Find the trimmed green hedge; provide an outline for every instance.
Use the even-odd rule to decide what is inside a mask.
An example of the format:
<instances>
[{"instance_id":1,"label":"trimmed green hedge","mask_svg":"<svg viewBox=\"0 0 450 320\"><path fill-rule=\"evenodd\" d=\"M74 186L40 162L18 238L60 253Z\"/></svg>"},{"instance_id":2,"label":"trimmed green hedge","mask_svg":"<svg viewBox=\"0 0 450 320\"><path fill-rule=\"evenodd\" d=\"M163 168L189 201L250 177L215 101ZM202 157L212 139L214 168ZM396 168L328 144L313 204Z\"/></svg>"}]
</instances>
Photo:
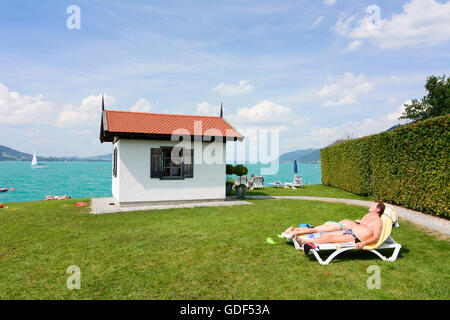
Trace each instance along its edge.
<instances>
[{"instance_id":1,"label":"trimmed green hedge","mask_svg":"<svg viewBox=\"0 0 450 320\"><path fill-rule=\"evenodd\" d=\"M322 180L323 184L333 186L360 195L373 195L382 201L400 205L416 210L446 217L450 217L449 201L450 197L449 153L450 143L450 133L449 129L450 115L447 115L406 125L394 130L375 135L348 141L321 150L321 160Z\"/></svg>"}]
</instances>

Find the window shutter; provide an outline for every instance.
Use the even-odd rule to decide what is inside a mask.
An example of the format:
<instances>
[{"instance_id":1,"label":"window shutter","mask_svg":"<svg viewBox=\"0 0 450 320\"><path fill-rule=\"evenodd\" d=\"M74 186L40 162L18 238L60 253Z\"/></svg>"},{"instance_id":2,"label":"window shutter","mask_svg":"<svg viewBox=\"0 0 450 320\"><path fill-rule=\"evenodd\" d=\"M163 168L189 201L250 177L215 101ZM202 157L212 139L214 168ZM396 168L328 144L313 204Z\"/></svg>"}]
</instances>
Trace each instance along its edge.
<instances>
[{"instance_id":1,"label":"window shutter","mask_svg":"<svg viewBox=\"0 0 450 320\"><path fill-rule=\"evenodd\" d=\"M184 177L187 178L193 178L194 157L194 149L185 149L184 152Z\"/></svg>"},{"instance_id":2,"label":"window shutter","mask_svg":"<svg viewBox=\"0 0 450 320\"><path fill-rule=\"evenodd\" d=\"M117 156L117 148L114 148L113 159L113 176L116 177L117 177L117 159L118 161Z\"/></svg>"},{"instance_id":3,"label":"window shutter","mask_svg":"<svg viewBox=\"0 0 450 320\"><path fill-rule=\"evenodd\" d=\"M162 152L160 148L151 148L151 178L161 178L162 174Z\"/></svg>"}]
</instances>

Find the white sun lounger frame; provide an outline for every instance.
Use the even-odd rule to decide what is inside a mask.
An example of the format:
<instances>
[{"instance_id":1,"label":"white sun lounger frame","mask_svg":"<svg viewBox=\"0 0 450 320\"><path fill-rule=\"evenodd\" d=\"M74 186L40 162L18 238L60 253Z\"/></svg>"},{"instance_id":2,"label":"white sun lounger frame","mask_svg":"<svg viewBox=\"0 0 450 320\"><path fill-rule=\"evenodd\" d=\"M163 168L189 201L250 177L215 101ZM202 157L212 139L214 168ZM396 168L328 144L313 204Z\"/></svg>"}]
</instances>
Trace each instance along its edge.
<instances>
[{"instance_id":1,"label":"white sun lounger frame","mask_svg":"<svg viewBox=\"0 0 450 320\"><path fill-rule=\"evenodd\" d=\"M338 244L329 243L325 244L316 244L317 249L310 250L309 255L314 255L318 262L322 265L328 265L335 257L344 252L350 250L357 250L354 243L348 243ZM402 246L398 243L390 236L389 236L384 243L375 249L368 250L364 250L372 252L384 261L388 261L392 262L396 260ZM320 251L331 251L334 250L334 252L324 261L317 252ZM382 249L394 249L394 251L390 257L386 257L376 250L380 250ZM296 247L300 246L296 240L292 239Z\"/></svg>"},{"instance_id":2,"label":"white sun lounger frame","mask_svg":"<svg viewBox=\"0 0 450 320\"><path fill-rule=\"evenodd\" d=\"M343 243L337 244L333 243L321 244L316 244L317 249L310 250L309 255L314 255L318 262L322 265L328 265L335 257L344 252L350 250L357 250L354 243L351 242L347 243ZM390 236L377 248L369 250L365 250L372 252L384 261L388 261L392 262L396 260L402 246L398 243ZM296 248L303 250L302 246L295 239L289 239L287 234L282 233L282 236L284 236L288 242L293 242ZM323 251L330 251L334 250L334 252L324 261L317 252L322 250ZM376 250L380 250L382 249L395 249L390 257L386 257ZM400 226L396 222L395 227Z\"/></svg>"},{"instance_id":3,"label":"white sun lounger frame","mask_svg":"<svg viewBox=\"0 0 450 320\"><path fill-rule=\"evenodd\" d=\"M282 188L283 186L284 185L280 182L279 184L275 183L268 183L273 186L271 187L278 188Z\"/></svg>"}]
</instances>

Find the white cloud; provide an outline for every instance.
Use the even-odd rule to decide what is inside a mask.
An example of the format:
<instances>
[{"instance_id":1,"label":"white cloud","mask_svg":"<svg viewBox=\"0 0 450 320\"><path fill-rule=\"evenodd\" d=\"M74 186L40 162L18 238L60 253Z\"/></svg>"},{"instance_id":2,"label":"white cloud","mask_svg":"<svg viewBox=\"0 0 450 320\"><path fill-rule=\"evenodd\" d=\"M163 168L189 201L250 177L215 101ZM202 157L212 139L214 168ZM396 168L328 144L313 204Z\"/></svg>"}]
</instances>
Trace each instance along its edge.
<instances>
[{"instance_id":1,"label":"white cloud","mask_svg":"<svg viewBox=\"0 0 450 320\"><path fill-rule=\"evenodd\" d=\"M356 19L357 15L352 16L348 18L344 18L346 17L342 12L339 18L339 19L332 29L338 34L342 36L348 36L351 30L351 26L352 22Z\"/></svg>"},{"instance_id":2,"label":"white cloud","mask_svg":"<svg viewBox=\"0 0 450 320\"><path fill-rule=\"evenodd\" d=\"M130 111L137 112L150 112L151 108L152 110L152 105L146 99L142 98L141 97L130 109Z\"/></svg>"},{"instance_id":3,"label":"white cloud","mask_svg":"<svg viewBox=\"0 0 450 320\"><path fill-rule=\"evenodd\" d=\"M284 133L294 129L298 132L299 128L304 128L305 125L311 121L311 118L300 114L295 114L289 107L278 104L270 100L264 100L251 107L243 107L239 108L232 114L225 114L225 118L241 133L245 136L253 134L258 131L263 132L270 131L268 132L278 131L279 134ZM208 115L217 116L221 107L212 105L207 102L202 102L197 105L196 113L202 115Z\"/></svg>"},{"instance_id":4,"label":"white cloud","mask_svg":"<svg viewBox=\"0 0 450 320\"><path fill-rule=\"evenodd\" d=\"M57 125L63 127L78 127L93 128L98 127L101 111L102 96L101 94L97 96L91 95L83 99L79 106L68 105L64 106L62 111L58 116L56 122ZM105 105L107 106L115 102L115 98L111 96L105 95L104 97L105 101Z\"/></svg>"},{"instance_id":5,"label":"white cloud","mask_svg":"<svg viewBox=\"0 0 450 320\"><path fill-rule=\"evenodd\" d=\"M318 17L308 29L309 30L311 30L318 26L321 22L323 20L324 16L319 16L321 17Z\"/></svg>"},{"instance_id":6,"label":"white cloud","mask_svg":"<svg viewBox=\"0 0 450 320\"><path fill-rule=\"evenodd\" d=\"M235 115L230 116L230 120L234 122L257 123L271 123L279 121L293 120L288 116L291 115L291 108L277 104L272 101L268 100L263 100L263 101L250 108L246 107L238 108Z\"/></svg>"},{"instance_id":7,"label":"white cloud","mask_svg":"<svg viewBox=\"0 0 450 320\"><path fill-rule=\"evenodd\" d=\"M336 0L324 0L324 3L329 6L331 6L335 4L336 2Z\"/></svg>"},{"instance_id":8,"label":"white cloud","mask_svg":"<svg viewBox=\"0 0 450 320\"><path fill-rule=\"evenodd\" d=\"M223 95L229 95L227 96L235 95L239 95L248 93L252 91L254 87L250 84L248 80L240 80L238 84L237 85L221 83L214 88L214 90L219 92Z\"/></svg>"},{"instance_id":9,"label":"white cloud","mask_svg":"<svg viewBox=\"0 0 450 320\"><path fill-rule=\"evenodd\" d=\"M259 131L271 131L276 130L280 132L281 133L288 131L290 128L286 125L256 125L247 124L243 125L238 125L236 126L237 130L245 136L250 133L252 132Z\"/></svg>"},{"instance_id":10,"label":"white cloud","mask_svg":"<svg viewBox=\"0 0 450 320\"><path fill-rule=\"evenodd\" d=\"M393 82L399 83L403 82L403 79L401 77L393 75L391 75L390 77L389 75L389 80Z\"/></svg>"},{"instance_id":11,"label":"white cloud","mask_svg":"<svg viewBox=\"0 0 450 320\"><path fill-rule=\"evenodd\" d=\"M331 100L327 100L323 105L325 107L331 107L347 105L354 104L357 102L355 96L351 95L344 97L336 101Z\"/></svg>"},{"instance_id":12,"label":"white cloud","mask_svg":"<svg viewBox=\"0 0 450 320\"><path fill-rule=\"evenodd\" d=\"M351 73L345 73L345 74L337 76L328 77L327 81L332 83L323 87L317 94L321 97L328 99L323 104L324 107L330 107L354 104L358 102L358 96L369 92L373 89L373 84L367 81L365 77L361 73L358 77Z\"/></svg>"},{"instance_id":13,"label":"white cloud","mask_svg":"<svg viewBox=\"0 0 450 320\"><path fill-rule=\"evenodd\" d=\"M55 111L54 103L50 101L45 101L43 95L31 96L22 96L17 92L13 92L0 82L0 123L17 124L51 124Z\"/></svg>"},{"instance_id":14,"label":"white cloud","mask_svg":"<svg viewBox=\"0 0 450 320\"><path fill-rule=\"evenodd\" d=\"M395 98L389 98L387 101L390 103L395 104L393 103L397 103L397 99Z\"/></svg>"},{"instance_id":15,"label":"white cloud","mask_svg":"<svg viewBox=\"0 0 450 320\"><path fill-rule=\"evenodd\" d=\"M364 42L359 40L355 40L351 42L347 47L345 51L348 52L354 51L360 48L363 43Z\"/></svg>"},{"instance_id":16,"label":"white cloud","mask_svg":"<svg viewBox=\"0 0 450 320\"><path fill-rule=\"evenodd\" d=\"M200 115L213 116L218 116L220 111L220 107L218 106L214 106L210 104L207 102L202 102L198 104L197 103L197 107L196 114Z\"/></svg>"},{"instance_id":17,"label":"white cloud","mask_svg":"<svg viewBox=\"0 0 450 320\"><path fill-rule=\"evenodd\" d=\"M423 83L426 78L428 77L428 74L424 73L421 73L417 74L403 74L399 76L400 75L390 75L388 78L389 81L395 84L412 84L417 83L415 84Z\"/></svg>"},{"instance_id":18,"label":"white cloud","mask_svg":"<svg viewBox=\"0 0 450 320\"><path fill-rule=\"evenodd\" d=\"M31 96L22 96L16 92L10 92L6 86L0 83L0 123L13 124L23 124L46 125L56 126L68 128L75 128L94 129L98 127L99 123L101 108L101 95L96 96L91 95L83 99L80 105L76 106L69 104L65 105L61 108L57 108L53 101L44 101L43 95ZM114 97L105 95L105 103L107 106L115 101Z\"/></svg>"},{"instance_id":19,"label":"white cloud","mask_svg":"<svg viewBox=\"0 0 450 320\"><path fill-rule=\"evenodd\" d=\"M355 40L367 40L371 41L383 49L398 49L406 47L432 46L441 44L450 41L450 2L442 3L435 0L412 0L404 5L401 13L393 15L391 18L381 19L379 27L375 27L369 16L356 20L356 16L345 19L342 15L334 27L334 31L341 36L348 37Z\"/></svg>"},{"instance_id":20,"label":"white cloud","mask_svg":"<svg viewBox=\"0 0 450 320\"><path fill-rule=\"evenodd\" d=\"M347 134L351 134L357 137L361 137L382 132L396 125L404 122L397 119L401 116L405 109L404 104L408 104L412 101L408 100L401 105L393 112L378 118L367 118L360 121L349 121L337 126L329 127L313 128L311 131L311 140L316 141L324 145L324 146Z\"/></svg>"},{"instance_id":21,"label":"white cloud","mask_svg":"<svg viewBox=\"0 0 450 320\"><path fill-rule=\"evenodd\" d=\"M398 107L397 111L394 112L389 114L382 119L382 120L389 121L396 121L405 111L405 105L408 105L412 103L412 101L410 100L408 100Z\"/></svg>"}]
</instances>

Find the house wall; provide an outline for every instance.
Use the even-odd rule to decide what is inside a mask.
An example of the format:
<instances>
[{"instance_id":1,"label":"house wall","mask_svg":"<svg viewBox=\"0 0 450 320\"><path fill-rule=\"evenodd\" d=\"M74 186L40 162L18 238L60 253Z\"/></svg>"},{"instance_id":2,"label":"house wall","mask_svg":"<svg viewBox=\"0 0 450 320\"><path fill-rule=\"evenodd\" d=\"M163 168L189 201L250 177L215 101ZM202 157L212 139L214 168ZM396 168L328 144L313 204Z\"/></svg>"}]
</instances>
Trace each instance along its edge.
<instances>
[{"instance_id":1,"label":"house wall","mask_svg":"<svg viewBox=\"0 0 450 320\"><path fill-rule=\"evenodd\" d=\"M174 146L179 143L175 141L159 141L133 140L121 139L116 144L118 147L118 177L113 180L113 194L116 201L122 205L139 202L191 201L194 200L206 200L225 199L225 165L226 153L225 143L213 143L199 142L194 148L194 177L181 180L162 180L158 178L150 178L150 153L151 148L158 148L162 146ZM205 164L201 160L204 153L211 153L213 146L222 159L219 164Z\"/></svg>"}]
</instances>

